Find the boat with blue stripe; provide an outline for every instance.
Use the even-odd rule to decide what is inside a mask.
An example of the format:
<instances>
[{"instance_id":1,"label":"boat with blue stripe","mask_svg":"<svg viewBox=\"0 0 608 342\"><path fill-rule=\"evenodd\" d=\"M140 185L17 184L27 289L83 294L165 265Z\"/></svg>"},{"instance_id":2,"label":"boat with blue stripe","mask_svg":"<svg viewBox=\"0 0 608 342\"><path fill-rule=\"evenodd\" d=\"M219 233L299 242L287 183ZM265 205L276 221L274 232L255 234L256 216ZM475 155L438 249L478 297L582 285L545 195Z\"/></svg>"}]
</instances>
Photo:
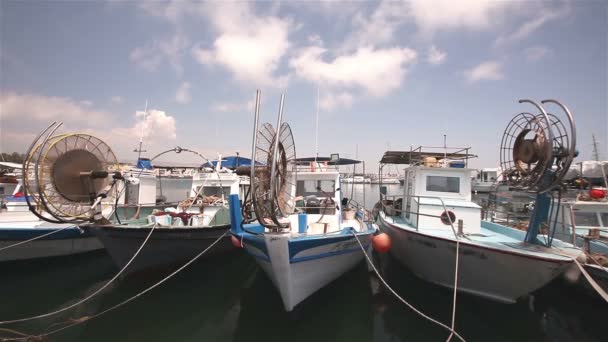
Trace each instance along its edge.
<instances>
[{"instance_id":1,"label":"boat with blue stripe","mask_svg":"<svg viewBox=\"0 0 608 342\"><path fill-rule=\"evenodd\" d=\"M297 159L292 131L288 124L282 122L284 94L281 98L276 132L272 124L266 123L258 127L260 94L258 90L256 101L251 162L249 167L237 169L237 173L250 176L250 190L245 198L240 198L236 195L230 195L229 203L232 238L233 244L242 247L254 258L278 289L286 311L292 311L298 304L357 265L364 257L364 248L368 248L377 229L368 212L342 197L340 175L337 166L360 162L345 159L341 160L337 154L329 158L315 158Z\"/></svg>"}]
</instances>

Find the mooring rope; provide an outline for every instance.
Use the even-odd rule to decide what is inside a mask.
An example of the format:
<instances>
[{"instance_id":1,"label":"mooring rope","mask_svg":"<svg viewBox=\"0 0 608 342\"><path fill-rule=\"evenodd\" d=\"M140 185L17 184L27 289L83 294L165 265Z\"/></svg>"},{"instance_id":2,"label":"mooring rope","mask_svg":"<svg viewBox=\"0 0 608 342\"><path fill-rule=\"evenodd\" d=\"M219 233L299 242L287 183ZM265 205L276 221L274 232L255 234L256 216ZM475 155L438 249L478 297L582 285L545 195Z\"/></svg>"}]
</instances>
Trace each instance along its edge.
<instances>
[{"instance_id":1,"label":"mooring rope","mask_svg":"<svg viewBox=\"0 0 608 342\"><path fill-rule=\"evenodd\" d=\"M446 342L450 341L454 334L456 311L457 292L458 284L459 262L459 255L460 239L456 236L456 247L455 270L454 276L453 299L451 328L452 331L449 336Z\"/></svg>"},{"instance_id":2,"label":"mooring rope","mask_svg":"<svg viewBox=\"0 0 608 342\"><path fill-rule=\"evenodd\" d=\"M40 339L80 324L105 314L119 308L136 299L162 284L186 268L198 259L214 246L231 231L227 229L221 236L216 239L213 243L189 261L167 276L156 283L135 295L111 307L91 316L84 316L77 319L72 319L68 321L72 324L38 335L32 335L25 337L6 338L0 341L12 341L25 340L32 338Z\"/></svg>"},{"instance_id":3,"label":"mooring rope","mask_svg":"<svg viewBox=\"0 0 608 342\"><path fill-rule=\"evenodd\" d=\"M586 279L595 291L608 303L608 295L597 283L588 273L576 258L572 258L572 259Z\"/></svg>"},{"instance_id":4,"label":"mooring rope","mask_svg":"<svg viewBox=\"0 0 608 342\"><path fill-rule=\"evenodd\" d=\"M367 253L361 242L355 232L351 230L351 232L357 241L367 260L369 264L372 268L379 279L390 292L403 303L416 313L431 322L436 324L449 331L450 331L451 335L458 337L461 341L466 342L464 338L459 335L454 329L436 320L425 314L419 310L409 303L393 290L383 278L375 266L373 262Z\"/></svg>"},{"instance_id":5,"label":"mooring rope","mask_svg":"<svg viewBox=\"0 0 608 342\"><path fill-rule=\"evenodd\" d=\"M27 240L22 241L0 248L0 252L4 251L4 250L24 244L30 242L46 237L64 230L70 228L74 228L75 226L74 225L70 225L70 226L63 227L59 229L55 230L52 231ZM32 228L33 230L38 228ZM30 222L32 221L28 221L26 222Z\"/></svg>"},{"instance_id":6,"label":"mooring rope","mask_svg":"<svg viewBox=\"0 0 608 342\"><path fill-rule=\"evenodd\" d=\"M106 288L118 278L130 265L133 261L139 254L148 241L155 229L156 225L151 227L150 231L138 249L131 258L121 270L113 277L101 287L88 296L80 300L75 303L63 308L59 309L55 311L30 317L12 320L4 321L0 321L0 325L10 324L23 322L47 317L52 316L70 309L75 307L89 300L98 294Z\"/></svg>"}]
</instances>

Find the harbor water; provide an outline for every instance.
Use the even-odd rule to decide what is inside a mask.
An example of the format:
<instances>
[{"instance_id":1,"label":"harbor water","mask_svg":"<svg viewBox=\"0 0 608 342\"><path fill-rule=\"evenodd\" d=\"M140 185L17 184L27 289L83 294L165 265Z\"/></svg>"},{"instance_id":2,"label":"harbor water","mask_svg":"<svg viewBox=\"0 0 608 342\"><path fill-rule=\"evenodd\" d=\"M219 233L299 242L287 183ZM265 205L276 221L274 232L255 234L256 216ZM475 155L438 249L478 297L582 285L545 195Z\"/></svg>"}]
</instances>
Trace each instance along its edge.
<instances>
[{"instance_id":1,"label":"harbor water","mask_svg":"<svg viewBox=\"0 0 608 342\"><path fill-rule=\"evenodd\" d=\"M199 260L159 287L118 309L52 336L51 341L356 341L445 341L449 333L419 316L384 289L363 263L305 301L289 314L285 313L277 290L251 257L239 250L229 256ZM606 341L604 324L608 308L596 295L577 288L563 279L557 279L548 286L514 304L501 304L464 294L457 295L456 330L468 341ZM105 251L88 255L39 261L2 264L0 321L30 316L62 308L93 292L115 275L118 271ZM452 291L420 280L385 254L378 259L385 279L400 295L423 312L449 325L452 309ZM145 273L119 280L84 305L47 319L11 326L15 330L28 333L41 333L69 324L74 320L100 312L138 293L167 275L167 273ZM379 197L379 186L371 184L343 184L342 194L371 208ZM163 194L169 202L181 199L190 186L188 179L163 180ZM398 194L402 188L398 185L389 185L388 194Z\"/></svg>"}]
</instances>

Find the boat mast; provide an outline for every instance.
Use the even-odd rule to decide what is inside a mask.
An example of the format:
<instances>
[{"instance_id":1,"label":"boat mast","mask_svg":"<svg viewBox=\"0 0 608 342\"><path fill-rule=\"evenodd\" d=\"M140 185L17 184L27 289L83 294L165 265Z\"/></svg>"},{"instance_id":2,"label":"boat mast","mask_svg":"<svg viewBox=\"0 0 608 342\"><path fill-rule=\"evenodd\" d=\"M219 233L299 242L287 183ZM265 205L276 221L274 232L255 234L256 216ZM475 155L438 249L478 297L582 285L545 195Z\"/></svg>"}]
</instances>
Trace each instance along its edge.
<instances>
[{"instance_id":1,"label":"boat mast","mask_svg":"<svg viewBox=\"0 0 608 342\"><path fill-rule=\"evenodd\" d=\"M598 142L596 139L594 134L592 134L593 155L593 159L596 161L600 161L598 146Z\"/></svg>"},{"instance_id":2,"label":"boat mast","mask_svg":"<svg viewBox=\"0 0 608 342\"><path fill-rule=\"evenodd\" d=\"M318 154L318 132L319 118L320 98L320 89L318 83L317 86L317 102L316 111L315 132L315 155L314 153L315 159L315 165L316 165Z\"/></svg>"},{"instance_id":3,"label":"boat mast","mask_svg":"<svg viewBox=\"0 0 608 342\"><path fill-rule=\"evenodd\" d=\"M144 115L143 122L140 134L139 144L137 148L133 151L138 153L138 157L137 161L139 162L141 155L142 152L146 152L146 150L142 150L143 140L143 138L147 116L148 100L146 100L145 105Z\"/></svg>"}]
</instances>

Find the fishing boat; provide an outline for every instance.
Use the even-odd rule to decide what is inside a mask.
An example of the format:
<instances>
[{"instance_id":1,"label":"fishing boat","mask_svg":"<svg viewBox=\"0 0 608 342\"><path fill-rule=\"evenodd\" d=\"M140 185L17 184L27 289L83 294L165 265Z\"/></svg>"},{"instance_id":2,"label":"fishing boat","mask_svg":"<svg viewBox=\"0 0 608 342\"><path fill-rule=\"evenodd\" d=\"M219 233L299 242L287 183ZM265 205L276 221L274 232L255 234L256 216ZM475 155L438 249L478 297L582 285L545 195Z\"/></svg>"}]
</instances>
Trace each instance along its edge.
<instances>
[{"instance_id":1,"label":"fishing boat","mask_svg":"<svg viewBox=\"0 0 608 342\"><path fill-rule=\"evenodd\" d=\"M149 239L139 254L127 268L124 274L173 266L191 259L213 243L230 229L230 218L227 203L229 194L243 195L249 181L220 166L220 170L216 172L199 173L194 176L191 190L188 198L177 205L177 207L168 205L142 208L129 214L125 211L121 212L123 217L119 224L91 225L87 226L101 241L117 266L122 270L150 234ZM230 235L226 236L209 251L209 256L236 250L230 243Z\"/></svg>"},{"instance_id":2,"label":"fishing boat","mask_svg":"<svg viewBox=\"0 0 608 342\"><path fill-rule=\"evenodd\" d=\"M42 143L40 140L47 131L53 131L53 124L35 139L26 154L26 160L22 166L22 178L11 196L6 197L6 207L0 214L0 261L13 261L72 255L100 250L103 246L95 236L79 227L78 222L71 220L60 220L62 216L79 217L90 210L90 206L77 208L69 206L66 201L78 201L90 198L89 189L84 187L80 188L79 175L74 173L74 166L78 165L77 157L81 160L80 168L89 166L117 168L118 164L114 155L98 138L85 134L47 136ZM110 203L117 199L113 193L99 201L99 216L106 220L112 216L113 210ZM102 188L107 185L107 181L98 181L97 186ZM58 196L57 189L65 190L65 196ZM72 146L67 150L65 146Z\"/></svg>"},{"instance_id":3,"label":"fishing boat","mask_svg":"<svg viewBox=\"0 0 608 342\"><path fill-rule=\"evenodd\" d=\"M252 162L256 167L250 167L251 196L244 201L245 208L252 206L255 213L255 219L241 222L241 209L239 196L230 195L230 207L233 237L257 262L272 281L279 292L286 311L292 311L301 302L361 262L364 256L357 240L367 249L377 227L367 218L363 209L350 204L348 200L341 197L340 176L336 165L348 165L357 161L340 159L338 155L328 158L316 158L296 159L294 142L289 125L282 122L283 101L281 97L277 132L270 124L264 124L258 131L258 124L260 96L259 91L256 97Z\"/></svg>"},{"instance_id":4,"label":"fishing boat","mask_svg":"<svg viewBox=\"0 0 608 342\"><path fill-rule=\"evenodd\" d=\"M582 252L571 245L552 238L550 233L539 234L540 226L547 224L551 196L562 190L560 183L574 156L575 137L572 118L568 110L556 101L544 101L558 104L566 112L571 125L570 140L564 140L564 134L554 135L552 129L561 124L554 115L549 114L540 106L535 104L541 113L537 115L525 113L516 116L508 126L501 147L501 167L508 172L509 185L537 193L536 202L527 233L497 223L481 220L481 208L471 201L471 170L433 162L435 158L445 157L467 161L472 155L464 153L467 149L445 147L443 153L423 148L384 155L383 162L408 164L403 193L391 196L383 194L376 210L381 231L388 233L393 243L390 253L400 262L421 278L433 283L477 296L505 303L513 303L519 298L541 288L571 268L575 258L584 258ZM558 172L552 172L550 165L559 165ZM455 285L456 269L459 281Z\"/></svg>"},{"instance_id":5,"label":"fishing boat","mask_svg":"<svg viewBox=\"0 0 608 342\"><path fill-rule=\"evenodd\" d=\"M500 169L496 168L483 168L477 171L477 174L473 181L471 186L471 190L475 193L489 193L495 185L500 179Z\"/></svg>"},{"instance_id":6,"label":"fishing boat","mask_svg":"<svg viewBox=\"0 0 608 342\"><path fill-rule=\"evenodd\" d=\"M12 195L19 182L17 174L15 170L21 170L21 164L6 162L0 162L0 205L1 207L4 197Z\"/></svg>"}]
</instances>

